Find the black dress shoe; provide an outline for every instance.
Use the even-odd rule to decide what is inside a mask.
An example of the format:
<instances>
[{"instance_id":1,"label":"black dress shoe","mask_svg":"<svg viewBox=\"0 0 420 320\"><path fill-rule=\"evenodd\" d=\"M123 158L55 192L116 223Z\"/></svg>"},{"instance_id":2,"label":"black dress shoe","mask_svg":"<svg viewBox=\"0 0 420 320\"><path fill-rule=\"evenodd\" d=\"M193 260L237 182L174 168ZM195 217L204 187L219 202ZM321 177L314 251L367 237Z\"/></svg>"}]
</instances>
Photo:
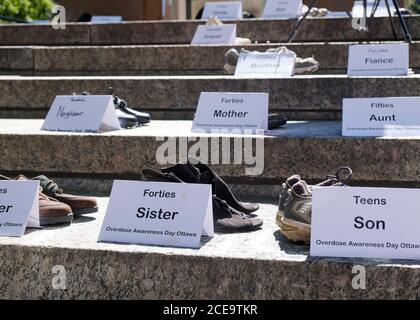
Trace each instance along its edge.
<instances>
[{"instance_id":1,"label":"black dress shoe","mask_svg":"<svg viewBox=\"0 0 420 320\"><path fill-rule=\"evenodd\" d=\"M129 108L127 102L121 99L117 96L114 96L112 87L110 87L109 90L110 94L113 96L115 108L129 115L136 117L139 124L143 125L149 123L151 120L151 115L147 113L137 111L133 109Z\"/></svg>"},{"instance_id":2,"label":"black dress shoe","mask_svg":"<svg viewBox=\"0 0 420 320\"><path fill-rule=\"evenodd\" d=\"M259 229L263 224L263 220L256 218L251 218L229 206L226 202L213 195L212 200L214 231L221 233L232 233L252 231ZM159 172L152 169L143 169L143 180L147 181L166 182L184 183L184 181L171 172Z\"/></svg>"},{"instance_id":3,"label":"black dress shoe","mask_svg":"<svg viewBox=\"0 0 420 320\"><path fill-rule=\"evenodd\" d=\"M287 124L287 118L277 113L272 113L274 114L269 114L268 119L268 129L271 130L276 129L283 126Z\"/></svg>"},{"instance_id":4,"label":"black dress shoe","mask_svg":"<svg viewBox=\"0 0 420 320\"><path fill-rule=\"evenodd\" d=\"M182 180L189 183L198 183L211 184L212 186L213 195L225 201L232 208L241 212L249 215L258 210L260 206L257 204L245 203L238 201L226 183L208 166L199 162L194 165L190 162L198 162L193 160L185 164L179 164L166 168L162 169L162 172L174 174Z\"/></svg>"}]
</instances>

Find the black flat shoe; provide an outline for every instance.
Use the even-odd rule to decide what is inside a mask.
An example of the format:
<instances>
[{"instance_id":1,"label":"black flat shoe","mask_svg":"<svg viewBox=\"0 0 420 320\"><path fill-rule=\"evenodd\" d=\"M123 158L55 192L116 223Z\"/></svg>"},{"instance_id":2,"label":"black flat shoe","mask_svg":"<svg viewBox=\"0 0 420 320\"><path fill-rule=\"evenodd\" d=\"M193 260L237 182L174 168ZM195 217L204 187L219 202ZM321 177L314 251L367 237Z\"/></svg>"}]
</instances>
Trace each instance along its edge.
<instances>
[{"instance_id":1,"label":"black flat shoe","mask_svg":"<svg viewBox=\"0 0 420 320\"><path fill-rule=\"evenodd\" d=\"M186 164L179 164L166 168L162 169L162 172L175 174L179 178L185 182L194 183L211 184L212 188L213 194L220 199L226 201L228 205L234 209L246 214L249 215L258 210L260 205L255 204L245 203L238 201L226 183L208 166L199 162L194 165L190 161Z\"/></svg>"},{"instance_id":2,"label":"black flat shoe","mask_svg":"<svg viewBox=\"0 0 420 320\"><path fill-rule=\"evenodd\" d=\"M288 119L285 117L277 113L272 113L274 114L269 114L268 119L268 129L271 130L276 129L283 126L287 124Z\"/></svg>"},{"instance_id":3,"label":"black flat shoe","mask_svg":"<svg viewBox=\"0 0 420 320\"><path fill-rule=\"evenodd\" d=\"M113 89L109 88L110 93L113 97L114 101L115 108L126 114L136 117L137 120L139 124L143 125L149 123L151 120L151 115L147 113L137 111L133 109L129 108L127 102L121 99L117 96L113 95Z\"/></svg>"}]
</instances>

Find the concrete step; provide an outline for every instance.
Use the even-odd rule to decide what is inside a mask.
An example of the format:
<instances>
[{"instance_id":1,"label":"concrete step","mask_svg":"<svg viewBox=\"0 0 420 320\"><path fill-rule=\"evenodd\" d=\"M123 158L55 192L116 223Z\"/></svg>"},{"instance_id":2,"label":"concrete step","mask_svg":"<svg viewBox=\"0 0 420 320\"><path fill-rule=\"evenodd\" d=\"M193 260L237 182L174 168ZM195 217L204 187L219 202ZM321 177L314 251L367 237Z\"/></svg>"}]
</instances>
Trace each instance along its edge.
<instances>
[{"instance_id":1,"label":"concrete step","mask_svg":"<svg viewBox=\"0 0 420 320\"><path fill-rule=\"evenodd\" d=\"M420 186L419 154L420 150L420 138L349 138L341 136L341 123L324 121L306 122L290 122L285 128L270 132L264 137L246 136L246 141L239 135L226 135L224 141L218 135L191 133L191 121L152 121L150 125L141 128L97 134L60 133L40 131L43 120L29 120L3 119L0 122L1 173L11 176L22 172L30 176L43 172L53 177L67 178L65 188L76 189L80 188L80 179L92 179L82 187L88 191L110 191L107 187L100 186L104 180L111 180L116 178L139 179L143 166L157 167L161 166L157 161L157 150L161 155L165 150L162 144L167 140L157 137L165 137L180 154L187 154L187 148L202 146L204 152L210 152L213 158L210 163L220 160L217 151L226 154L227 150L231 150L229 164L215 164L214 168L232 184L254 186L240 192L256 195L271 196L270 187L279 185L289 176L297 172L308 180L324 180L326 175L342 165L349 165L354 171L354 184L390 186ZM223 141L232 143L226 149L214 147ZM239 152L240 164L233 164L234 152ZM212 145L207 138L220 138ZM243 145L235 149L233 144L242 142ZM245 149L244 146L252 142L254 147ZM196 145L197 138L206 138L201 140L202 144ZM260 157L255 161L252 157L255 152ZM248 168L254 168L254 172L249 172ZM180 158L171 160L176 163ZM76 179L73 184L71 178Z\"/></svg>"},{"instance_id":2,"label":"concrete step","mask_svg":"<svg viewBox=\"0 0 420 320\"><path fill-rule=\"evenodd\" d=\"M0 274L0 299L235 299L260 300L271 299L419 299L420 269L417 262L410 261L374 260L308 257L309 247L292 244L280 234L274 220L277 205L270 203L261 203L261 209L257 212L264 221L263 229L254 232L228 235L218 234L208 242L203 241L201 249L189 249L96 242L109 198L102 197L98 199L100 212L75 221L71 226L27 231L23 238L0 238ZM352 288L352 269L354 265L363 265L366 270L366 290L356 290ZM63 266L66 278L66 290L53 290L52 281L57 274L52 273L53 266Z\"/></svg>"},{"instance_id":3,"label":"concrete step","mask_svg":"<svg viewBox=\"0 0 420 320\"><path fill-rule=\"evenodd\" d=\"M198 101L200 93L204 91L217 92L221 91L230 92L268 92L270 96L270 111L278 111L290 117L290 119L305 120L317 119L326 120L341 119L342 98L356 97L413 96L420 95L420 76L416 75L408 77L367 77L349 78L343 75L310 75L306 76L297 76L287 79L252 79L248 78L240 79L230 76L170 76L136 77L132 76L92 77L34 77L0 76L0 92L6 92L0 98L0 117L33 118L44 117L56 95L87 91L93 94L106 94L109 86L113 87L116 94L127 101L132 107L153 113L154 119L174 120L192 120Z\"/></svg>"},{"instance_id":4,"label":"concrete step","mask_svg":"<svg viewBox=\"0 0 420 320\"><path fill-rule=\"evenodd\" d=\"M218 46L163 45L159 46L118 46L38 47L0 47L0 73L7 74L13 73L27 75L152 75L211 74L224 74L224 53L233 46ZM348 61L348 48L351 43L304 43L255 45L247 46L246 49L264 51L268 49L286 45L300 57L309 57L314 56L320 63L320 73L346 73ZM410 67L416 70L420 69L420 42L414 42L410 47Z\"/></svg>"},{"instance_id":5,"label":"concrete step","mask_svg":"<svg viewBox=\"0 0 420 320\"><path fill-rule=\"evenodd\" d=\"M68 23L65 30L55 30L49 25L0 25L0 44L5 45L89 45L144 44L190 44L198 25L204 23L200 21L155 21L153 22L128 22L115 24ZM371 23L369 32L360 32L353 29L351 21L345 18L314 18L306 20L294 41L351 41L380 40L394 40L388 18L375 18ZM225 23L236 23L238 27L238 36L250 38L254 41L264 42L268 41L275 42L283 42L287 41L289 34L293 29L296 21L288 20L260 20L251 19L240 21L229 21ZM414 15L406 18L409 27L414 39L420 40L420 17ZM397 18L393 21L397 25L399 39L403 39Z\"/></svg>"}]
</instances>

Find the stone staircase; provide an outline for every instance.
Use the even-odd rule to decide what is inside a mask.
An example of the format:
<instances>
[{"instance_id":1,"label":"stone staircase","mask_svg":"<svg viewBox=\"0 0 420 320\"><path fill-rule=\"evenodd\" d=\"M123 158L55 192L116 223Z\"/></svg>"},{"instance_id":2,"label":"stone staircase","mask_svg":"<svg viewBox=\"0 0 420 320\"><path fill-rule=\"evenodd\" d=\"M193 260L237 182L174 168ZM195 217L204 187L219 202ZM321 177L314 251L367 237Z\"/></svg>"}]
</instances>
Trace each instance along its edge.
<instances>
[{"instance_id":1,"label":"stone staircase","mask_svg":"<svg viewBox=\"0 0 420 320\"><path fill-rule=\"evenodd\" d=\"M191 123L201 91L269 92L271 110L287 115L292 122L271 136L247 138L264 145L264 171L258 176L246 176L243 165L214 165L215 169L231 183L236 193L244 200L256 198L264 204L261 213L266 225L262 231L240 235L218 235L199 250L192 250L95 243L107 202L104 197L98 218L74 224L67 228L50 228L30 233L19 239L0 239L0 294L0 298L180 298L233 298L262 299L287 298L420 298L420 269L411 262L338 259L319 259L308 257L308 248L288 243L278 232L274 222L279 185L291 174L298 173L310 181L319 181L341 164L351 166L354 172L354 185L372 186L420 187L420 140L416 138L349 138L341 136L342 99L350 97L420 96L420 77L346 77L348 44L366 41L393 41L387 17L374 19L369 33L355 32L347 19L313 19L305 22L294 43L287 46L301 56L315 56L322 68L316 74L283 79L237 78L223 74L223 54L230 46L189 46L199 21L135 22L116 24L69 24L65 30L56 30L44 25L0 25L0 118L1 174L10 175L21 173L31 176L44 173L58 181L65 189L89 194L108 195L113 179L139 179L143 166L157 166L155 155L162 142L157 137L166 137L176 140L208 136L191 132ZM42 121L56 95L87 91L93 94L106 94L109 86L132 107L152 114L154 121L142 128L97 134L40 132ZM238 35L260 42L246 47L252 51L284 45L292 25L291 21L247 20L238 22ZM55 291L50 288L51 265L68 265L71 291ZM353 290L351 286L351 267L355 264L364 264L372 286L366 290ZM410 66L416 71L420 69L420 42L414 41L410 50ZM413 16L406 19L415 40L420 40L420 16ZM32 280L35 276L46 281L40 286ZM25 279L18 285L10 285L13 278ZM232 145L242 137L228 136ZM217 270L229 270L219 279ZM247 250L239 249L245 243Z\"/></svg>"}]
</instances>

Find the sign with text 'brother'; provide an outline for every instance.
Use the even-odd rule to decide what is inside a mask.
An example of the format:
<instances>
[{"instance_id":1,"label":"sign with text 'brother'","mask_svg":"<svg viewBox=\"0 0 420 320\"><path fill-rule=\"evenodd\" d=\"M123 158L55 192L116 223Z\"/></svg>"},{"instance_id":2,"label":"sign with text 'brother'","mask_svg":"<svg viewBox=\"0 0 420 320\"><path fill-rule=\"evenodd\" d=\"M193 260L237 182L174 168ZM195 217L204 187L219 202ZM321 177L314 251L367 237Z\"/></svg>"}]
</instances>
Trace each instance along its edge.
<instances>
[{"instance_id":1,"label":"sign with text 'brother'","mask_svg":"<svg viewBox=\"0 0 420 320\"><path fill-rule=\"evenodd\" d=\"M373 44L371 45L353 45L349 46L348 76L407 76L409 68L409 44Z\"/></svg>"},{"instance_id":2,"label":"sign with text 'brother'","mask_svg":"<svg viewBox=\"0 0 420 320\"><path fill-rule=\"evenodd\" d=\"M120 123L116 114L112 96L110 95L78 95L70 96L56 96L56 97L47 115L41 130L71 132L95 132L111 130L117 130L121 129Z\"/></svg>"},{"instance_id":3,"label":"sign with text 'brother'","mask_svg":"<svg viewBox=\"0 0 420 320\"><path fill-rule=\"evenodd\" d=\"M214 132L221 130L227 130L231 133L239 132L237 133L255 133L259 130L267 130L268 124L268 111L269 97L268 93L238 93L202 92L199 101L193 123L192 131L201 132L199 131Z\"/></svg>"},{"instance_id":4,"label":"sign with text 'brother'","mask_svg":"<svg viewBox=\"0 0 420 320\"><path fill-rule=\"evenodd\" d=\"M420 97L397 97L393 98L365 98L343 99L343 115L342 130L343 136L420 136Z\"/></svg>"},{"instance_id":5,"label":"sign with text 'brother'","mask_svg":"<svg viewBox=\"0 0 420 320\"><path fill-rule=\"evenodd\" d=\"M198 248L200 244L201 235L213 237L213 225L212 194L211 185L203 184L170 183L154 182L126 181L115 180L113 186L109 203L99 237L99 241L170 246Z\"/></svg>"},{"instance_id":6,"label":"sign with text 'brother'","mask_svg":"<svg viewBox=\"0 0 420 320\"><path fill-rule=\"evenodd\" d=\"M23 235L27 227L40 228L39 209L39 181L6 181L0 181L0 236L8 236L19 237Z\"/></svg>"},{"instance_id":7,"label":"sign with text 'brother'","mask_svg":"<svg viewBox=\"0 0 420 320\"><path fill-rule=\"evenodd\" d=\"M230 20L238 19L242 19L242 1L227 1L225 2L206 2L205 5L202 16L201 20L206 20L211 17L217 17L221 19L232 19Z\"/></svg>"},{"instance_id":8,"label":"sign with text 'brother'","mask_svg":"<svg viewBox=\"0 0 420 320\"><path fill-rule=\"evenodd\" d=\"M291 53L251 52L241 52L235 72L235 76L254 76L284 78L290 77L293 75L296 56L295 54Z\"/></svg>"},{"instance_id":9,"label":"sign with text 'brother'","mask_svg":"<svg viewBox=\"0 0 420 320\"><path fill-rule=\"evenodd\" d=\"M269 19L294 19L302 15L302 0L267 0L263 11L262 18Z\"/></svg>"},{"instance_id":10,"label":"sign with text 'brother'","mask_svg":"<svg viewBox=\"0 0 420 320\"><path fill-rule=\"evenodd\" d=\"M416 259L420 259L420 236L419 232L420 220L420 189L367 188L363 187L316 187L313 191L311 246L310 251L312 256L368 258Z\"/></svg>"}]
</instances>

